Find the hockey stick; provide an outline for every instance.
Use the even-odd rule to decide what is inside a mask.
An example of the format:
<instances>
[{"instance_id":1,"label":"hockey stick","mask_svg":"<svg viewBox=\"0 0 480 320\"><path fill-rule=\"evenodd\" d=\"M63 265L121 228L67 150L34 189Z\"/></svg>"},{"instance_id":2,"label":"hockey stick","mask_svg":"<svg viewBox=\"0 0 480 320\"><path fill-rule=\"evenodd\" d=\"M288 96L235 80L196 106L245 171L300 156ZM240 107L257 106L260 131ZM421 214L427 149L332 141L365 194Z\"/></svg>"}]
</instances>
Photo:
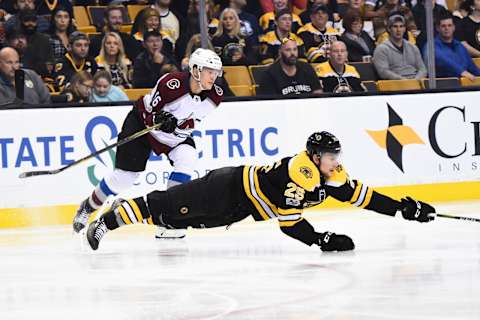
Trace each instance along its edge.
<instances>
[{"instance_id":1,"label":"hockey stick","mask_svg":"<svg viewBox=\"0 0 480 320\"><path fill-rule=\"evenodd\" d=\"M463 220L475 222L480 222L480 219L468 217L456 216L449 215L443 214L436 214L436 216L444 218L455 219L459 220Z\"/></svg>"}]
</instances>

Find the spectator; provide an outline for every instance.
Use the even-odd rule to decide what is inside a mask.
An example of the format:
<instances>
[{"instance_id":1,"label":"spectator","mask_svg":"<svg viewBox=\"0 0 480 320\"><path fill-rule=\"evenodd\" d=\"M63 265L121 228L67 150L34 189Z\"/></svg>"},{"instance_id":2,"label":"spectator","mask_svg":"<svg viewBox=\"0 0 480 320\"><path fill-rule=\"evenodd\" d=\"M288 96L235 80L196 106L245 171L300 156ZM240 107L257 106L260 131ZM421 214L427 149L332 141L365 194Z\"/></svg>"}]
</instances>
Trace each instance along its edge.
<instances>
[{"instance_id":1,"label":"spectator","mask_svg":"<svg viewBox=\"0 0 480 320\"><path fill-rule=\"evenodd\" d=\"M346 45L341 41L332 42L329 60L316 66L316 73L320 80L324 92L340 93L349 92L362 92L366 90L362 83L361 84L360 76L355 67L346 63L347 61L348 54Z\"/></svg>"},{"instance_id":2,"label":"spectator","mask_svg":"<svg viewBox=\"0 0 480 320\"><path fill-rule=\"evenodd\" d=\"M13 6L17 13L13 15L11 15L9 19L5 21L5 26L6 32L14 28L18 28L20 24L19 16L23 11L28 10L33 10L36 15L35 0L14 0ZM49 24L48 20L42 16L37 16L37 28L38 32L45 32L48 30Z\"/></svg>"},{"instance_id":3,"label":"spectator","mask_svg":"<svg viewBox=\"0 0 480 320\"><path fill-rule=\"evenodd\" d=\"M426 29L426 14L424 2L426 0L419 0L416 5L412 8L412 12L414 16L415 23L418 29L419 33L416 38L416 43L419 48L423 48L423 45L427 42ZM436 0L431 0L433 3L433 20L435 21L442 15L446 14L449 11L445 7L441 5L436 3Z\"/></svg>"},{"instance_id":4,"label":"spectator","mask_svg":"<svg viewBox=\"0 0 480 320\"><path fill-rule=\"evenodd\" d=\"M278 56L279 47L281 46L281 41L285 38L293 39L297 42L298 48L298 55L301 60L305 59L305 52L303 40L297 35L291 32L292 20L292 13L287 9L276 12L276 29L265 34L260 37L260 59L262 64L268 64L273 62Z\"/></svg>"},{"instance_id":5,"label":"spectator","mask_svg":"<svg viewBox=\"0 0 480 320\"><path fill-rule=\"evenodd\" d=\"M245 38L240 35L240 20L235 10L229 8L225 8L220 17L221 22L217 30L212 39L212 43L215 49L215 52L221 57L223 65L248 65L257 63L256 55L254 49L254 43L248 42Z\"/></svg>"},{"instance_id":6,"label":"spectator","mask_svg":"<svg viewBox=\"0 0 480 320\"><path fill-rule=\"evenodd\" d=\"M270 31L274 31L276 27L276 19L278 12L286 10L291 13L292 21L292 25L291 29L293 33L296 33L298 29L302 28L302 23L300 17L292 12L290 8L287 0L273 0L273 11L268 12L262 15L259 20L259 24L264 33L266 33Z\"/></svg>"},{"instance_id":7,"label":"spectator","mask_svg":"<svg viewBox=\"0 0 480 320\"><path fill-rule=\"evenodd\" d=\"M287 96L306 95L314 93L321 93L321 86L312 67L307 63L298 61L298 45L296 39L284 38L281 46L279 50L279 59L269 67L264 73L259 83L259 87L257 91L257 95L274 95Z\"/></svg>"},{"instance_id":8,"label":"spectator","mask_svg":"<svg viewBox=\"0 0 480 320\"><path fill-rule=\"evenodd\" d=\"M127 96L123 90L119 87L112 84L112 79L109 72L104 70L99 70L93 78L93 91L90 97L90 102L106 102L125 101L129 100Z\"/></svg>"},{"instance_id":9,"label":"spectator","mask_svg":"<svg viewBox=\"0 0 480 320\"><path fill-rule=\"evenodd\" d=\"M99 69L104 69L110 74L112 85L118 86L124 89L131 88L132 71L132 63L125 55L125 51L120 37L117 33L111 32L107 32L102 42L102 47L99 56L95 59Z\"/></svg>"},{"instance_id":10,"label":"spectator","mask_svg":"<svg viewBox=\"0 0 480 320\"><path fill-rule=\"evenodd\" d=\"M311 22L310 16L312 12L312 8L317 5L325 5L328 9L328 20L327 25L332 27L334 23L340 20L340 17L337 10L338 6L336 0L308 0L306 9L300 15L301 20L303 25Z\"/></svg>"},{"instance_id":11,"label":"spectator","mask_svg":"<svg viewBox=\"0 0 480 320\"><path fill-rule=\"evenodd\" d=\"M275 5L275 0L260 0L259 2L262 8L263 12L267 13L275 11L276 6ZM307 0L288 0L290 1L285 1L289 6L297 8L297 10L302 11L306 9L306 4Z\"/></svg>"},{"instance_id":12,"label":"spectator","mask_svg":"<svg viewBox=\"0 0 480 320\"><path fill-rule=\"evenodd\" d=\"M468 53L466 48L461 43L461 42L454 38L455 27L451 13L439 17L436 23L436 29L438 34L435 38L435 55L436 77L464 77L473 81L476 76L480 76L480 69L476 67ZM423 51L423 54L425 61L427 57L427 47L425 44Z\"/></svg>"},{"instance_id":13,"label":"spectator","mask_svg":"<svg viewBox=\"0 0 480 320\"><path fill-rule=\"evenodd\" d=\"M27 37L23 32L22 30L10 29L6 34L6 45L9 47L14 48L19 56L19 60L20 66L22 69L24 66L24 57L27 47Z\"/></svg>"},{"instance_id":14,"label":"spectator","mask_svg":"<svg viewBox=\"0 0 480 320\"><path fill-rule=\"evenodd\" d=\"M167 56L162 53L162 47L163 45L161 36L158 31L149 31L144 36L144 44L145 50L134 60L133 83L134 88L150 88L154 87L159 78L164 74L176 69L175 63Z\"/></svg>"},{"instance_id":15,"label":"spectator","mask_svg":"<svg viewBox=\"0 0 480 320\"><path fill-rule=\"evenodd\" d=\"M48 33L50 36L50 45L52 49L53 57L56 61L62 58L67 53L68 43L68 39L71 33L75 31L73 24L72 18L68 10L62 7L58 7L52 14L52 17L50 21L50 27Z\"/></svg>"},{"instance_id":16,"label":"spectator","mask_svg":"<svg viewBox=\"0 0 480 320\"><path fill-rule=\"evenodd\" d=\"M47 19L51 17L53 13L54 12L59 8L64 8L68 11L69 15L73 17L73 9L72 4L70 0L38 0L36 1L37 5L37 14L41 16L45 16L48 18Z\"/></svg>"},{"instance_id":17,"label":"spectator","mask_svg":"<svg viewBox=\"0 0 480 320\"><path fill-rule=\"evenodd\" d=\"M312 63L317 63L326 61L327 59L330 43L337 40L340 36L336 29L327 26L328 18L328 8L324 5L316 5L311 9L311 13L310 17L312 22L307 24L299 30L298 35L303 41L305 46L306 54L308 61Z\"/></svg>"},{"instance_id":18,"label":"spectator","mask_svg":"<svg viewBox=\"0 0 480 320\"><path fill-rule=\"evenodd\" d=\"M386 22L389 16L398 13L402 14L405 18L406 22L406 26L408 31L405 36L412 44L415 44L415 36L418 32L412 12L409 8L401 4L400 0L386 0L386 2L377 10L378 16L372 19L373 23L374 32L376 40L377 45L383 42L388 39L388 33L386 29Z\"/></svg>"},{"instance_id":19,"label":"spectator","mask_svg":"<svg viewBox=\"0 0 480 320\"><path fill-rule=\"evenodd\" d=\"M20 69L19 57L15 49L7 47L0 50L0 99L1 103L12 102L16 99L16 86L21 84L15 84L15 72ZM24 102L28 104L45 104L50 103L50 95L45 85L40 77L33 70L23 69L24 73Z\"/></svg>"},{"instance_id":20,"label":"spectator","mask_svg":"<svg viewBox=\"0 0 480 320\"><path fill-rule=\"evenodd\" d=\"M469 15L461 20L457 34L459 39L465 47L471 57L480 57L480 0L467 0L468 6L470 10Z\"/></svg>"},{"instance_id":21,"label":"spectator","mask_svg":"<svg viewBox=\"0 0 480 320\"><path fill-rule=\"evenodd\" d=\"M84 33L76 31L69 35L69 46L67 54L55 65L56 77L56 90L62 91L66 85L68 85L74 74L79 72L84 71L93 75L97 71L98 67L94 59L88 55L90 42L88 36Z\"/></svg>"},{"instance_id":22,"label":"spectator","mask_svg":"<svg viewBox=\"0 0 480 320\"><path fill-rule=\"evenodd\" d=\"M128 58L133 61L141 51L141 47L139 43L130 35L126 33L120 32L120 28L123 23L123 19L122 6L109 5L105 11L105 25L102 34L96 35L92 38L89 50L89 55L93 57L97 57L101 49L102 41L104 37L106 32L115 32L119 34L121 38Z\"/></svg>"},{"instance_id":23,"label":"spectator","mask_svg":"<svg viewBox=\"0 0 480 320\"><path fill-rule=\"evenodd\" d=\"M67 102L74 103L84 103L89 102L92 93L93 85L93 79L92 75L88 72L84 71L80 71L75 74L71 79L70 83L63 93L67 96Z\"/></svg>"},{"instance_id":24,"label":"spectator","mask_svg":"<svg viewBox=\"0 0 480 320\"><path fill-rule=\"evenodd\" d=\"M172 57L174 44L173 40L166 32L162 30L161 25L161 18L157 10L152 8L145 8L142 14L142 16L138 23L138 31L134 34L131 35L143 45L143 36L145 32L155 30L159 32L162 36L163 46L163 51Z\"/></svg>"},{"instance_id":25,"label":"spectator","mask_svg":"<svg viewBox=\"0 0 480 320\"><path fill-rule=\"evenodd\" d=\"M50 45L50 41L47 35L37 31L37 16L33 10L26 10L21 11L19 18L21 32L27 36L27 47L23 59L23 64L25 68L29 68L35 70L39 75L44 76L47 72L46 62L53 62L53 54Z\"/></svg>"},{"instance_id":26,"label":"spectator","mask_svg":"<svg viewBox=\"0 0 480 320\"><path fill-rule=\"evenodd\" d=\"M406 31L405 19L401 14L390 16L387 23L387 28L389 35L389 39L384 42L377 47L374 53L373 62L378 74L381 79L391 80L410 79L421 79L427 77L427 71L420 52L417 46L413 45L404 39L404 35Z\"/></svg>"},{"instance_id":27,"label":"spectator","mask_svg":"<svg viewBox=\"0 0 480 320\"><path fill-rule=\"evenodd\" d=\"M240 33L248 42L258 46L258 38L262 32L259 25L256 17L252 14L243 10L247 4L247 0L229 0L230 8L235 10L240 20Z\"/></svg>"},{"instance_id":28,"label":"spectator","mask_svg":"<svg viewBox=\"0 0 480 320\"><path fill-rule=\"evenodd\" d=\"M375 42L363 28L363 20L360 11L357 9L350 8L346 12L343 19L343 25L345 30L340 39L342 41L346 44L348 53L348 61L353 62L370 62L372 56L375 48Z\"/></svg>"}]
</instances>

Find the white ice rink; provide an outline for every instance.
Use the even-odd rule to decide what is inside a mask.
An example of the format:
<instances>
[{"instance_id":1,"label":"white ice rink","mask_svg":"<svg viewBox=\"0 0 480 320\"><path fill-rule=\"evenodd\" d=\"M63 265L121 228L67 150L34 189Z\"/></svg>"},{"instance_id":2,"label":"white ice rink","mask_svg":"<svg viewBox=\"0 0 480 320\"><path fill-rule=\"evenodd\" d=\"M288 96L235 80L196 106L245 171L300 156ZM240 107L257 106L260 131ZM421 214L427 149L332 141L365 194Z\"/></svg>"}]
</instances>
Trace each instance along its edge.
<instances>
[{"instance_id":1,"label":"white ice rink","mask_svg":"<svg viewBox=\"0 0 480 320\"><path fill-rule=\"evenodd\" d=\"M305 215L319 231L327 230L351 235L357 247L352 253L321 253L317 246L308 247L282 234L275 222L254 223L250 221L234 225L229 229L193 230L185 241L153 240L154 229L148 226L127 227L106 235L96 253L86 249L67 227L12 230L0 231L0 319L40 320L69 319L95 320L100 319L128 320L179 319L290 319L300 320L321 319L342 320L411 319L415 320L444 319L480 319L480 223L437 218L433 223L422 224L362 211L332 211L310 212ZM472 203L437 205L439 212L480 218L480 202Z\"/></svg>"}]
</instances>

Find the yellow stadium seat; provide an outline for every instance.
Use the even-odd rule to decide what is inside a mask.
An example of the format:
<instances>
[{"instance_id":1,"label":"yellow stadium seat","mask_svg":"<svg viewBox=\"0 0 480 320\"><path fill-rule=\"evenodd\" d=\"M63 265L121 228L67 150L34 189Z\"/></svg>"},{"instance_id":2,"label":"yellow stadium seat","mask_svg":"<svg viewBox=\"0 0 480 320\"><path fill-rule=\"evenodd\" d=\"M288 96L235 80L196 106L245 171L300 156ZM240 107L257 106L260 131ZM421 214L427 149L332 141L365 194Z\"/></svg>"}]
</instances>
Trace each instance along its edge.
<instances>
[{"instance_id":1,"label":"yellow stadium seat","mask_svg":"<svg viewBox=\"0 0 480 320\"><path fill-rule=\"evenodd\" d=\"M76 24L77 28L91 26L91 23L85 7L83 6L74 6L73 8L74 12L74 16Z\"/></svg>"},{"instance_id":2,"label":"yellow stadium seat","mask_svg":"<svg viewBox=\"0 0 480 320\"><path fill-rule=\"evenodd\" d=\"M86 26L78 27L77 30L79 31L87 34L96 33L97 31L95 27L90 25L91 26Z\"/></svg>"},{"instance_id":3,"label":"yellow stadium seat","mask_svg":"<svg viewBox=\"0 0 480 320\"><path fill-rule=\"evenodd\" d=\"M460 79L460 83L462 87L480 86L480 77L476 77L474 81L470 81L469 79L463 77L461 78Z\"/></svg>"},{"instance_id":4,"label":"yellow stadium seat","mask_svg":"<svg viewBox=\"0 0 480 320\"><path fill-rule=\"evenodd\" d=\"M480 58L474 58L472 59L476 66L480 68Z\"/></svg>"},{"instance_id":5,"label":"yellow stadium seat","mask_svg":"<svg viewBox=\"0 0 480 320\"><path fill-rule=\"evenodd\" d=\"M150 93L151 89L145 88L136 88L132 89L124 89L124 91L130 100L134 101L135 100L146 94Z\"/></svg>"},{"instance_id":6,"label":"yellow stadium seat","mask_svg":"<svg viewBox=\"0 0 480 320\"><path fill-rule=\"evenodd\" d=\"M252 90L252 86L246 85L232 85L234 86L229 86L231 90L235 95L236 96L252 96L253 94Z\"/></svg>"},{"instance_id":7,"label":"yellow stadium seat","mask_svg":"<svg viewBox=\"0 0 480 320\"><path fill-rule=\"evenodd\" d=\"M246 66L224 66L223 68L224 72L224 76L229 86L237 86L244 85L249 86L253 85L251 80L250 75Z\"/></svg>"},{"instance_id":8,"label":"yellow stadium seat","mask_svg":"<svg viewBox=\"0 0 480 320\"><path fill-rule=\"evenodd\" d=\"M131 21L134 21L136 17L140 11L147 7L146 5L141 5L135 4L137 5L128 5L127 7L128 13L130 17Z\"/></svg>"},{"instance_id":9,"label":"yellow stadium seat","mask_svg":"<svg viewBox=\"0 0 480 320\"><path fill-rule=\"evenodd\" d=\"M132 29L132 25L130 24L126 25L122 25L120 28L120 31L126 33L130 34Z\"/></svg>"},{"instance_id":10,"label":"yellow stadium seat","mask_svg":"<svg viewBox=\"0 0 480 320\"><path fill-rule=\"evenodd\" d=\"M422 89L421 85L419 80L413 79L407 79L403 80L381 80L377 81L377 87L379 91L392 91L413 90L418 90Z\"/></svg>"}]
</instances>

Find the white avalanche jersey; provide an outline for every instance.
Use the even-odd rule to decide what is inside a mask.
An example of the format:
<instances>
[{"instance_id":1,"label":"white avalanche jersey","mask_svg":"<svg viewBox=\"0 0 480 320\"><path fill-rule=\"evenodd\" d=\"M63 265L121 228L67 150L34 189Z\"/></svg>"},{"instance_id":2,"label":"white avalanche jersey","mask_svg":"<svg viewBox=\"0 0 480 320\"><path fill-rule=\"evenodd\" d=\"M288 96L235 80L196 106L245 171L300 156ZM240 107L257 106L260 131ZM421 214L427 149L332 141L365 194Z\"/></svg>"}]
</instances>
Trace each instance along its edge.
<instances>
[{"instance_id":1,"label":"white avalanche jersey","mask_svg":"<svg viewBox=\"0 0 480 320\"><path fill-rule=\"evenodd\" d=\"M153 113L157 113L162 110L172 113L178 120L178 126L174 133L167 133L160 131L150 131L149 140L155 153L159 154L166 151L165 147L172 148L183 142L186 138L190 136L195 128L195 123L199 122L204 118L219 105L223 97L223 90L215 84L212 89L208 91L204 91L199 95L195 95L191 93L189 83L190 74L187 72L173 72L165 75L159 79L156 85L151 92L138 100L137 105L139 113L142 117L146 126L153 126Z\"/></svg>"}]
</instances>

